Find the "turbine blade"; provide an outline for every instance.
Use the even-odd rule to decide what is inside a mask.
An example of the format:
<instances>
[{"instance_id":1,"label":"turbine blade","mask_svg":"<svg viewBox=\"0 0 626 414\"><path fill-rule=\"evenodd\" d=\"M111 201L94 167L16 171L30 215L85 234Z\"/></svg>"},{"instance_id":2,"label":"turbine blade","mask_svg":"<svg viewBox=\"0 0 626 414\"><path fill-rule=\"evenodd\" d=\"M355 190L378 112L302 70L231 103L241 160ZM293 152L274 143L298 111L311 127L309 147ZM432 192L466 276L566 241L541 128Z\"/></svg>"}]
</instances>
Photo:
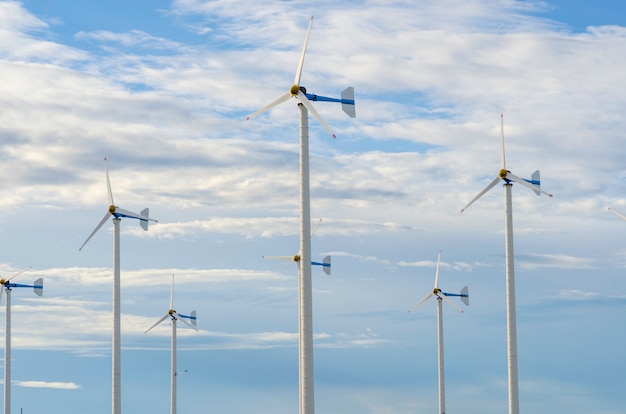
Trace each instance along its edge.
<instances>
[{"instance_id":1,"label":"turbine blade","mask_svg":"<svg viewBox=\"0 0 626 414\"><path fill-rule=\"evenodd\" d=\"M7 282L22 274L23 273L32 268L32 266L29 266L27 267L7 278L5 282Z\"/></svg>"},{"instance_id":2,"label":"turbine blade","mask_svg":"<svg viewBox=\"0 0 626 414\"><path fill-rule=\"evenodd\" d=\"M272 101L260 109L253 113L249 115L245 120L249 120L258 115L282 103L286 101L292 97L292 95L290 91L288 91L283 94L282 94L277 98Z\"/></svg>"},{"instance_id":3,"label":"turbine blade","mask_svg":"<svg viewBox=\"0 0 626 414\"><path fill-rule=\"evenodd\" d=\"M442 296L438 296L440 297L448 303L454 307L462 313L463 313L463 310L451 300L450 299L446 297L446 294L442 292L443 293Z\"/></svg>"},{"instance_id":4,"label":"turbine blade","mask_svg":"<svg viewBox=\"0 0 626 414\"><path fill-rule=\"evenodd\" d=\"M430 298L430 297L435 296L434 293L431 292L428 294L415 305L411 308L410 308L408 312L411 312L420 306Z\"/></svg>"},{"instance_id":5,"label":"turbine blade","mask_svg":"<svg viewBox=\"0 0 626 414\"><path fill-rule=\"evenodd\" d=\"M614 210L609 207L608 209L610 212L623 219L626 220L626 215L623 214Z\"/></svg>"},{"instance_id":6,"label":"turbine blade","mask_svg":"<svg viewBox=\"0 0 626 414\"><path fill-rule=\"evenodd\" d=\"M144 333L146 333L153 329L155 327L162 322L167 319L170 315L169 313L166 313L162 318L145 331Z\"/></svg>"},{"instance_id":7,"label":"turbine blade","mask_svg":"<svg viewBox=\"0 0 626 414\"><path fill-rule=\"evenodd\" d=\"M320 225L322 221L322 219L321 217L315 227L311 233L311 237L313 237L313 236L317 230Z\"/></svg>"},{"instance_id":8,"label":"turbine blade","mask_svg":"<svg viewBox=\"0 0 626 414\"><path fill-rule=\"evenodd\" d=\"M169 309L174 309L173 304L174 286L174 273L172 276L171 284L170 301Z\"/></svg>"},{"instance_id":9,"label":"turbine blade","mask_svg":"<svg viewBox=\"0 0 626 414\"><path fill-rule=\"evenodd\" d=\"M438 260L436 268L436 273L435 278L434 289L438 289L438 285L439 273L440 265L441 251L440 249L438 256Z\"/></svg>"},{"instance_id":10,"label":"turbine blade","mask_svg":"<svg viewBox=\"0 0 626 414\"><path fill-rule=\"evenodd\" d=\"M504 143L503 121L503 114L501 114L501 143L500 164L500 168L506 170L505 154Z\"/></svg>"},{"instance_id":11,"label":"turbine blade","mask_svg":"<svg viewBox=\"0 0 626 414\"><path fill-rule=\"evenodd\" d=\"M291 261L295 261L294 258L294 256L262 256L262 258L267 259L278 260Z\"/></svg>"},{"instance_id":12,"label":"turbine blade","mask_svg":"<svg viewBox=\"0 0 626 414\"><path fill-rule=\"evenodd\" d=\"M105 171L107 187L107 191L109 203L110 205L114 205L114 202L112 192L109 175L107 159L106 156L104 159Z\"/></svg>"},{"instance_id":13,"label":"turbine blade","mask_svg":"<svg viewBox=\"0 0 626 414\"><path fill-rule=\"evenodd\" d=\"M305 57L306 50L308 43L311 29L313 20L313 16L311 16L304 43L303 46L298 65L296 72L294 81L294 85L300 85L300 81Z\"/></svg>"},{"instance_id":14,"label":"turbine blade","mask_svg":"<svg viewBox=\"0 0 626 414\"><path fill-rule=\"evenodd\" d=\"M190 322L186 319L190 319L190 317L185 315L181 315L175 312L173 312L173 315L176 319L181 321L187 325L191 328L197 331L198 329Z\"/></svg>"},{"instance_id":15,"label":"turbine blade","mask_svg":"<svg viewBox=\"0 0 626 414\"><path fill-rule=\"evenodd\" d=\"M482 196L497 184L501 179L499 176L496 176L481 192L464 207L461 211L462 212L463 212L471 205Z\"/></svg>"},{"instance_id":16,"label":"turbine blade","mask_svg":"<svg viewBox=\"0 0 626 414\"><path fill-rule=\"evenodd\" d=\"M303 92L299 89L297 96L296 96L300 101L308 110L318 121L331 135L334 139L336 136L332 130L328 125L322 118L311 103Z\"/></svg>"},{"instance_id":17,"label":"turbine blade","mask_svg":"<svg viewBox=\"0 0 626 414\"><path fill-rule=\"evenodd\" d=\"M549 197L553 197L553 195L545 191L538 186L535 185L530 183L523 179L507 171L506 179L510 180L511 181L522 185L534 191L535 192L539 192L548 195Z\"/></svg>"},{"instance_id":18,"label":"turbine blade","mask_svg":"<svg viewBox=\"0 0 626 414\"><path fill-rule=\"evenodd\" d=\"M81 246L79 249L80 252L82 249L93 236L104 224L111 215L111 214L108 210L107 212L103 218L100 222L92 232Z\"/></svg>"},{"instance_id":19,"label":"turbine blade","mask_svg":"<svg viewBox=\"0 0 626 414\"><path fill-rule=\"evenodd\" d=\"M115 210L115 215L121 217L138 219L139 220L147 220L156 221L153 219L151 219L144 216L139 213L132 212L128 210L122 208L116 207Z\"/></svg>"}]
</instances>

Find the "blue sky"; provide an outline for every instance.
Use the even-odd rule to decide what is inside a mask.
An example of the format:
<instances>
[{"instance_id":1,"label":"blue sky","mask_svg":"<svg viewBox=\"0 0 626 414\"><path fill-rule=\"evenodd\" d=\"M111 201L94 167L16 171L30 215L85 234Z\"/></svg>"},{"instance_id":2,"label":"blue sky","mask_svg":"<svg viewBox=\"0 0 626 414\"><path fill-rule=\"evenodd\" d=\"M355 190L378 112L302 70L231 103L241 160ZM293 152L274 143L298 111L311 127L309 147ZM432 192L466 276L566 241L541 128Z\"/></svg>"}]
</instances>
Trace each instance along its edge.
<instances>
[{"instance_id":1,"label":"blue sky","mask_svg":"<svg viewBox=\"0 0 626 414\"><path fill-rule=\"evenodd\" d=\"M311 216L322 222L312 241L313 258L334 257L331 277L314 268L315 398L317 412L397 414L437 411L436 307L433 301L408 314L407 310L432 288L438 250L443 250L439 286L446 291L470 290L470 305L463 314L450 307L444 309L447 410L472 414L502 413L507 408L502 188L498 185L461 215L460 210L498 172L500 113L504 114L507 167L522 178L541 169L542 185L555 198L539 197L519 185L513 189L521 411L611 414L624 411L626 386L623 325L626 314L626 222L608 212L607 206L626 213L626 151L623 143L626 72L626 6L617 1L442 1L260 2L202 1L65 2L36 0L19 2L0 1L0 139L0 274L4 277L32 264L16 282L45 278L43 298L24 288L13 291L13 411L110 413L112 226L108 223L80 253L78 248L108 208L103 160L107 156L116 205L137 212L147 206L158 221L146 233L132 220L122 220L122 411L152 414L169 410L169 327L164 324L144 334L168 305L171 274L176 274L175 309L182 313L197 310L199 332L179 328L178 367L189 371L179 377L179 412L206 410L226 412L293 413L298 409L297 284L295 264L262 259L262 255L290 255L298 252L298 120L294 101L246 122L245 117L290 87L310 15L315 16L301 83L311 92L336 97L347 86L355 86L357 119L350 119L334 104L319 103L315 106L337 134L335 141L311 119Z\"/></svg>"}]
</instances>

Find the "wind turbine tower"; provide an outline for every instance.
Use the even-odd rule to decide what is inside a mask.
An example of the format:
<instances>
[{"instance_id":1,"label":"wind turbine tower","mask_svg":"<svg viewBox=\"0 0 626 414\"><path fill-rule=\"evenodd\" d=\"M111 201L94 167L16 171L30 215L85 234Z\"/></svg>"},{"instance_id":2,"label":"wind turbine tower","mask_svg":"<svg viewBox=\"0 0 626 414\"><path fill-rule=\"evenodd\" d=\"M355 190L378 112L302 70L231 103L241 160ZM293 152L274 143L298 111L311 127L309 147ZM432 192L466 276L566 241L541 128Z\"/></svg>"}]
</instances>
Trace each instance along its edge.
<instances>
[{"instance_id":1,"label":"wind turbine tower","mask_svg":"<svg viewBox=\"0 0 626 414\"><path fill-rule=\"evenodd\" d=\"M0 283L2 286L2 290L0 290L0 304L2 300L4 292L6 291L5 333L4 377L4 414L11 414L11 292L13 288L32 288L37 296L42 296L43 292L43 278L38 278L32 285L18 284L10 281L30 268L29 267L15 274L7 279L1 278Z\"/></svg>"},{"instance_id":2,"label":"wind turbine tower","mask_svg":"<svg viewBox=\"0 0 626 414\"><path fill-rule=\"evenodd\" d=\"M177 332L177 321L181 321L193 329L197 331L196 324L196 310L192 311L189 315L184 315L177 312L173 307L174 283L174 275L172 275L170 302L169 310L164 316L144 332L146 333L164 321L169 317L172 322L171 355L171 395L170 414L176 414L177 406L177 360L176 356Z\"/></svg>"},{"instance_id":3,"label":"wind turbine tower","mask_svg":"<svg viewBox=\"0 0 626 414\"><path fill-rule=\"evenodd\" d=\"M310 215L309 160L309 134L308 117L309 111L334 139L336 136L311 103L312 101L340 102L343 110L351 117L355 117L354 89L350 86L344 90L341 98L329 98L308 93L304 87L300 85L301 75L307 46L313 20L311 17L297 68L293 85L284 93L262 108L248 116L248 120L292 98L296 98L298 102L300 127L300 257L298 261L299 269L299 377L300 414L314 414L313 353L312 300L311 266Z\"/></svg>"},{"instance_id":4,"label":"wind turbine tower","mask_svg":"<svg viewBox=\"0 0 626 414\"><path fill-rule=\"evenodd\" d=\"M542 193L552 198L552 194L546 192L540 188L540 176L539 171L535 171L530 180L520 178L507 170L505 160L503 125L503 116L501 115L500 169L497 176L475 197L460 211L462 212L492 188L499 182L503 180L504 193L505 227L506 306L507 336L508 372L509 414L519 414L519 396L517 350L515 287L513 238L512 205L511 190L514 182L533 190L538 196Z\"/></svg>"},{"instance_id":5,"label":"wind turbine tower","mask_svg":"<svg viewBox=\"0 0 626 414\"><path fill-rule=\"evenodd\" d=\"M137 219L142 228L147 232L149 221L157 222L149 216L149 210L147 207L138 214L118 207L114 203L110 182L107 161L106 157L104 160L109 205L103 218L84 242L79 249L80 252L88 242L111 216L114 228L113 247L113 293L112 297L113 309L112 355L112 414L121 414L121 332L120 309L120 230L119 225L122 218L128 218Z\"/></svg>"},{"instance_id":6,"label":"wind turbine tower","mask_svg":"<svg viewBox=\"0 0 626 414\"><path fill-rule=\"evenodd\" d=\"M438 340L438 378L439 414L445 414L445 383L444 378L445 374L444 365L443 325L442 306L443 299L461 312L464 311L447 297L459 296L465 305L469 305L469 296L467 286L463 288L459 294L444 292L438 287L441 251L439 251L435 277L434 289L430 292L408 311L411 312L424 303L432 297L437 299Z\"/></svg>"}]
</instances>

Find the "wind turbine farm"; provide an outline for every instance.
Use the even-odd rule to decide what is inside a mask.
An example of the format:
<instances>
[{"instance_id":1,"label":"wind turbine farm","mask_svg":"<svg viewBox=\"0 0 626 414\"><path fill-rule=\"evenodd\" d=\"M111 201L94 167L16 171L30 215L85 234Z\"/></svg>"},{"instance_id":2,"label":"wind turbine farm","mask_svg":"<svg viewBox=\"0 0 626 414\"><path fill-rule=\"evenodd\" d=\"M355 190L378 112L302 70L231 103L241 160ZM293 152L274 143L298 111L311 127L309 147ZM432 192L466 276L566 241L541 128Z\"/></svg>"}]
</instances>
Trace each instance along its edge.
<instances>
[{"instance_id":1,"label":"wind turbine farm","mask_svg":"<svg viewBox=\"0 0 626 414\"><path fill-rule=\"evenodd\" d=\"M5 413L215 413L304 414L523 413L618 414L626 404L623 318L626 313L626 163L624 99L620 86L626 83L626 4L611 2L444 0L436 2L273 2L188 0L83 2L0 0L0 209L0 275L10 295L2 361ZM206 323L194 324L196 313Z\"/></svg>"}]
</instances>

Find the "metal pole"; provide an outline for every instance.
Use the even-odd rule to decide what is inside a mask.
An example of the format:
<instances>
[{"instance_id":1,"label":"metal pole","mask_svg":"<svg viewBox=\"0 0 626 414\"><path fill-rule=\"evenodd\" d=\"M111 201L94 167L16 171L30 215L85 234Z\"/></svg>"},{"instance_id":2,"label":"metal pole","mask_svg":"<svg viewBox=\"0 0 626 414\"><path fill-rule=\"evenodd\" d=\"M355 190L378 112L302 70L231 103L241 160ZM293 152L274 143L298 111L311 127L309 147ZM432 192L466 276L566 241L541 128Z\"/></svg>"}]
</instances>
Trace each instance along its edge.
<instances>
[{"instance_id":1,"label":"metal pole","mask_svg":"<svg viewBox=\"0 0 626 414\"><path fill-rule=\"evenodd\" d=\"M11 410L11 289L5 287L6 295L5 331L5 345L4 368L4 414L10 414Z\"/></svg>"},{"instance_id":2,"label":"metal pole","mask_svg":"<svg viewBox=\"0 0 626 414\"><path fill-rule=\"evenodd\" d=\"M438 319L438 373L439 381L438 385L439 393L439 414L445 414L445 397L444 374L444 355L443 332L442 302L442 298L437 297Z\"/></svg>"},{"instance_id":3,"label":"metal pole","mask_svg":"<svg viewBox=\"0 0 626 414\"><path fill-rule=\"evenodd\" d=\"M112 414L121 414L121 332L120 309L120 223L121 219L113 217L112 221L114 226L113 265L114 270L113 281L113 322L112 345Z\"/></svg>"},{"instance_id":4,"label":"metal pole","mask_svg":"<svg viewBox=\"0 0 626 414\"><path fill-rule=\"evenodd\" d=\"M300 245L299 276L299 322L300 388L300 414L314 414L314 409L313 345L312 310L311 254L310 205L309 170L309 151L308 110L301 102L298 106L300 113Z\"/></svg>"},{"instance_id":5,"label":"metal pole","mask_svg":"<svg viewBox=\"0 0 626 414\"><path fill-rule=\"evenodd\" d=\"M509 407L509 414L519 414L518 364L517 346L516 323L515 281L514 268L513 230L512 215L512 197L511 193L512 185L511 183L504 184L505 207L505 250L506 272L506 302L507 324L508 377Z\"/></svg>"}]
</instances>

